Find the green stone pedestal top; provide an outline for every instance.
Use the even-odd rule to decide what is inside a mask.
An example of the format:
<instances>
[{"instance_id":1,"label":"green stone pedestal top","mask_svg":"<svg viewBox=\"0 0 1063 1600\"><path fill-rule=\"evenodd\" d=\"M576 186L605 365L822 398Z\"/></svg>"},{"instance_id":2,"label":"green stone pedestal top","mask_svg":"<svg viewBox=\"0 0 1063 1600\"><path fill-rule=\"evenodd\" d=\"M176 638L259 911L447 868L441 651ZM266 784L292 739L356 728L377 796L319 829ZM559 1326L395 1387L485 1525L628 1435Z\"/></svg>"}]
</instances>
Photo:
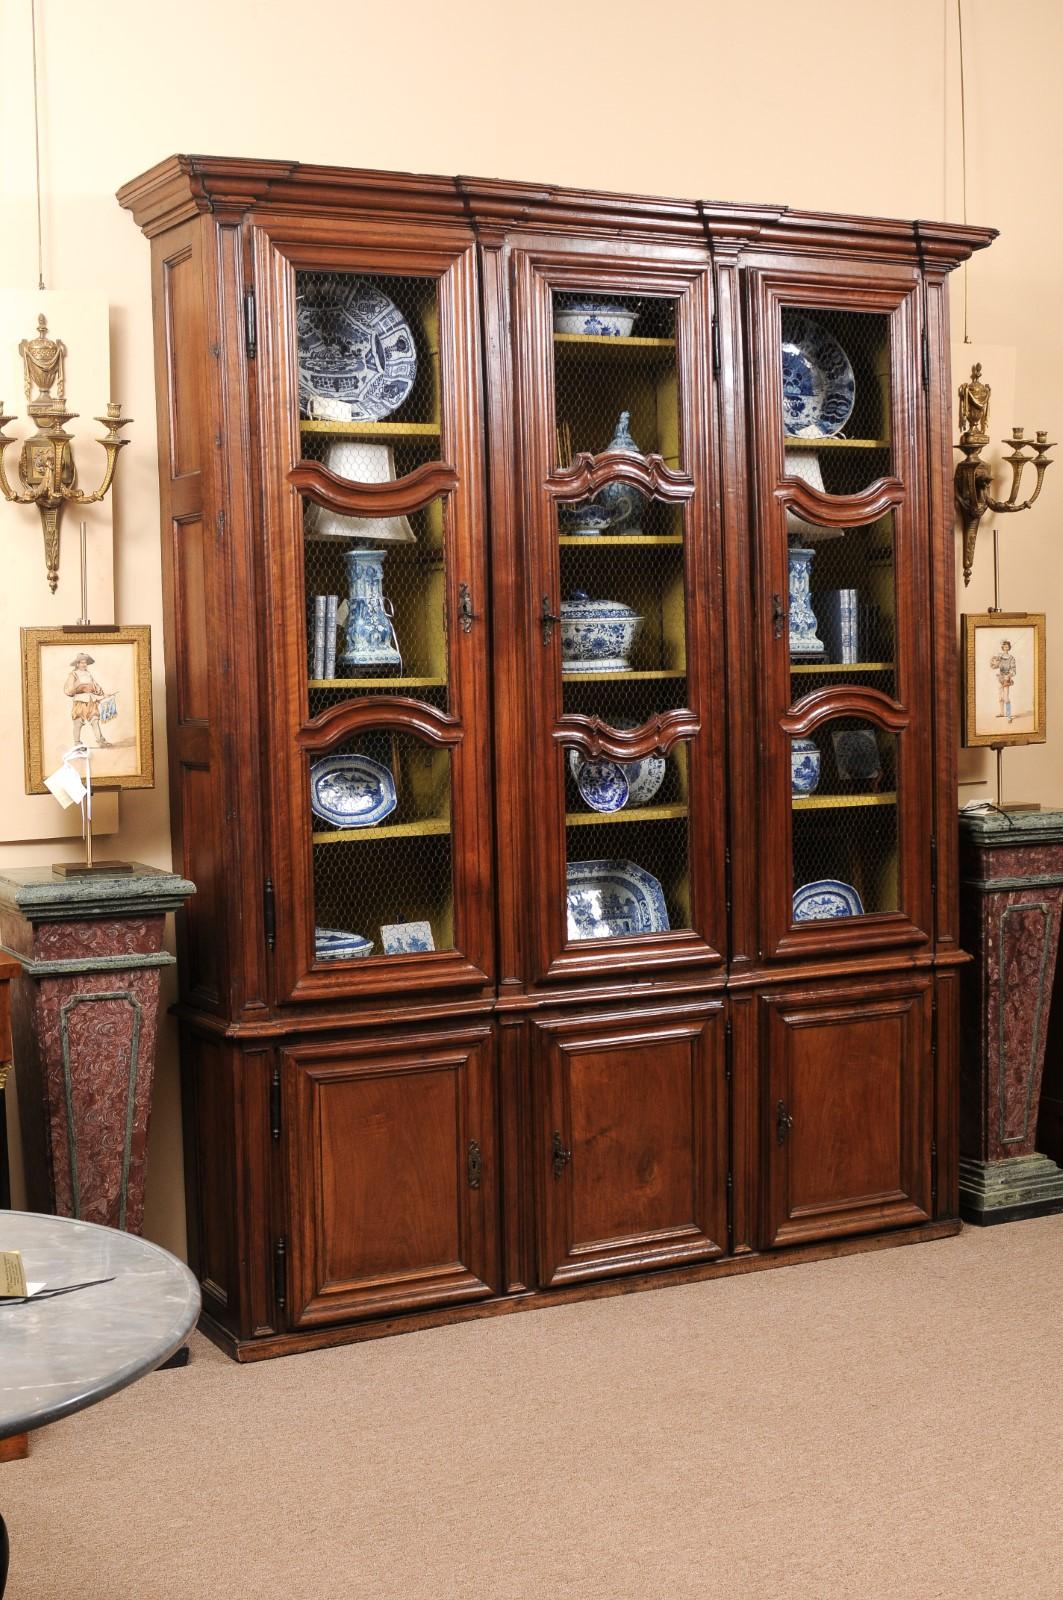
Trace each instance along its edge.
<instances>
[{"instance_id":1,"label":"green stone pedestal top","mask_svg":"<svg viewBox=\"0 0 1063 1600\"><path fill-rule=\"evenodd\" d=\"M7 868L0 875L0 907L15 910L30 922L65 920L73 917L82 918L156 914L177 911L195 891L194 883L176 874L136 863L132 871L110 876L68 877L55 874L50 867Z\"/></svg>"}]
</instances>

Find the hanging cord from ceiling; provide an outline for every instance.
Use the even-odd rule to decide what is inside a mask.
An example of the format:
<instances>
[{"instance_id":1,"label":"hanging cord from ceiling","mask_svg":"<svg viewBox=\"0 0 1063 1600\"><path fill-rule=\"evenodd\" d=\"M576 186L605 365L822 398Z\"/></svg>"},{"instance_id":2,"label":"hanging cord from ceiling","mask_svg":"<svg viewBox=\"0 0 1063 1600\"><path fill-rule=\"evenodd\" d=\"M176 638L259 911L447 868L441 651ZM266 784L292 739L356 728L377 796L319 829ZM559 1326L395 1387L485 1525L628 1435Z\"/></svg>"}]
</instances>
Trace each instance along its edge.
<instances>
[{"instance_id":1,"label":"hanging cord from ceiling","mask_svg":"<svg viewBox=\"0 0 1063 1600\"><path fill-rule=\"evenodd\" d=\"M962 221L966 225L968 221L967 196L966 96L965 91L963 16L962 0L956 0L959 68L961 151L961 191ZM969 264L966 260L963 265L963 343L970 344L968 324L968 293L969 285L968 272Z\"/></svg>"},{"instance_id":2,"label":"hanging cord from ceiling","mask_svg":"<svg viewBox=\"0 0 1063 1600\"><path fill-rule=\"evenodd\" d=\"M38 261L38 288L42 291L46 289L43 272L43 242L40 161L40 143L39 128L36 0L30 0L34 130L35 148L35 171Z\"/></svg>"}]
</instances>

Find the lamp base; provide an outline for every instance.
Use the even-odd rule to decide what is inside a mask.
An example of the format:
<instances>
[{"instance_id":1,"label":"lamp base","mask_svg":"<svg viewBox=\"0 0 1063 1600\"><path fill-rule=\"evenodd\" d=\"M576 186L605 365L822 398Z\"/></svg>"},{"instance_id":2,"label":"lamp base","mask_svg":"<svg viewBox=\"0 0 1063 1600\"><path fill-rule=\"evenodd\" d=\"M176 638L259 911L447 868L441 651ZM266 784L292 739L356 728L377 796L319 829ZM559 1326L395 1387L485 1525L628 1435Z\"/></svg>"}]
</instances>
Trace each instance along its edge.
<instances>
[{"instance_id":1,"label":"lamp base","mask_svg":"<svg viewBox=\"0 0 1063 1600\"><path fill-rule=\"evenodd\" d=\"M53 863L51 869L54 874L63 877L98 876L111 876L136 871L136 863L126 861L104 860L90 865L83 863Z\"/></svg>"}]
</instances>

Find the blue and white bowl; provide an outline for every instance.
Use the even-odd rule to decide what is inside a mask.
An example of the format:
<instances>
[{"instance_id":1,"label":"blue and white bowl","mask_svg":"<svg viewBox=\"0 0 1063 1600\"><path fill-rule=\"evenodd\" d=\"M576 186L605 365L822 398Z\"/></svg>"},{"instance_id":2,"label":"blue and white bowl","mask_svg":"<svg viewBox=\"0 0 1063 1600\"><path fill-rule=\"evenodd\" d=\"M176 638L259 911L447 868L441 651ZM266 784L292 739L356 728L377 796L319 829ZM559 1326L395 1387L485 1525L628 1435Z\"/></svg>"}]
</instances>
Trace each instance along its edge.
<instances>
[{"instance_id":1,"label":"blue and white bowl","mask_svg":"<svg viewBox=\"0 0 1063 1600\"><path fill-rule=\"evenodd\" d=\"M566 672L630 671L630 653L642 625L643 618L622 602L607 600L592 600L583 590L577 590L561 604L562 669Z\"/></svg>"},{"instance_id":2,"label":"blue and white bowl","mask_svg":"<svg viewBox=\"0 0 1063 1600\"><path fill-rule=\"evenodd\" d=\"M555 333L618 337L630 336L639 311L613 299L589 297L570 297L555 301L553 320Z\"/></svg>"},{"instance_id":3,"label":"blue and white bowl","mask_svg":"<svg viewBox=\"0 0 1063 1600\"><path fill-rule=\"evenodd\" d=\"M349 960L367 957L374 948L374 941L355 933L344 930L315 927L315 958L319 961Z\"/></svg>"},{"instance_id":4,"label":"blue and white bowl","mask_svg":"<svg viewBox=\"0 0 1063 1600\"><path fill-rule=\"evenodd\" d=\"M621 810L628 804L630 791L625 771L620 762L607 758L578 758L578 752L572 751L569 757L577 756L577 763L573 767L574 777L581 797L590 808L601 813L609 813Z\"/></svg>"},{"instance_id":5,"label":"blue and white bowl","mask_svg":"<svg viewBox=\"0 0 1063 1600\"><path fill-rule=\"evenodd\" d=\"M799 796L812 794L819 785L821 770L821 753L814 741L806 737L791 739L791 763L792 795Z\"/></svg>"}]
</instances>

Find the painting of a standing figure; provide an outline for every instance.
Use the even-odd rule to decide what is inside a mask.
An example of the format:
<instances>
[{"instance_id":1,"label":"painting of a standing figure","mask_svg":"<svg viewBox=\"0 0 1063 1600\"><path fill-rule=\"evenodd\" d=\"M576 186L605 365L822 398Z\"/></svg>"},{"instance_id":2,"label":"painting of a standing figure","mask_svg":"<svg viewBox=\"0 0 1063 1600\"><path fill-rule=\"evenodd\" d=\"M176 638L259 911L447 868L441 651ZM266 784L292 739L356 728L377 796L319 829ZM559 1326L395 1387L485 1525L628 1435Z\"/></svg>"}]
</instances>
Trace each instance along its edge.
<instances>
[{"instance_id":1,"label":"painting of a standing figure","mask_svg":"<svg viewBox=\"0 0 1063 1600\"><path fill-rule=\"evenodd\" d=\"M1012 744L1042 742L1046 739L1045 694L1045 620L1043 614L989 613L963 616L964 700L964 744L968 746L1004 746Z\"/></svg>"},{"instance_id":2,"label":"painting of a standing figure","mask_svg":"<svg viewBox=\"0 0 1063 1600\"><path fill-rule=\"evenodd\" d=\"M59 767L69 750L78 745L89 753L94 788L152 787L154 781L151 709L150 629L141 625L109 629L23 628L23 693L27 793L45 793L44 779Z\"/></svg>"}]
</instances>

